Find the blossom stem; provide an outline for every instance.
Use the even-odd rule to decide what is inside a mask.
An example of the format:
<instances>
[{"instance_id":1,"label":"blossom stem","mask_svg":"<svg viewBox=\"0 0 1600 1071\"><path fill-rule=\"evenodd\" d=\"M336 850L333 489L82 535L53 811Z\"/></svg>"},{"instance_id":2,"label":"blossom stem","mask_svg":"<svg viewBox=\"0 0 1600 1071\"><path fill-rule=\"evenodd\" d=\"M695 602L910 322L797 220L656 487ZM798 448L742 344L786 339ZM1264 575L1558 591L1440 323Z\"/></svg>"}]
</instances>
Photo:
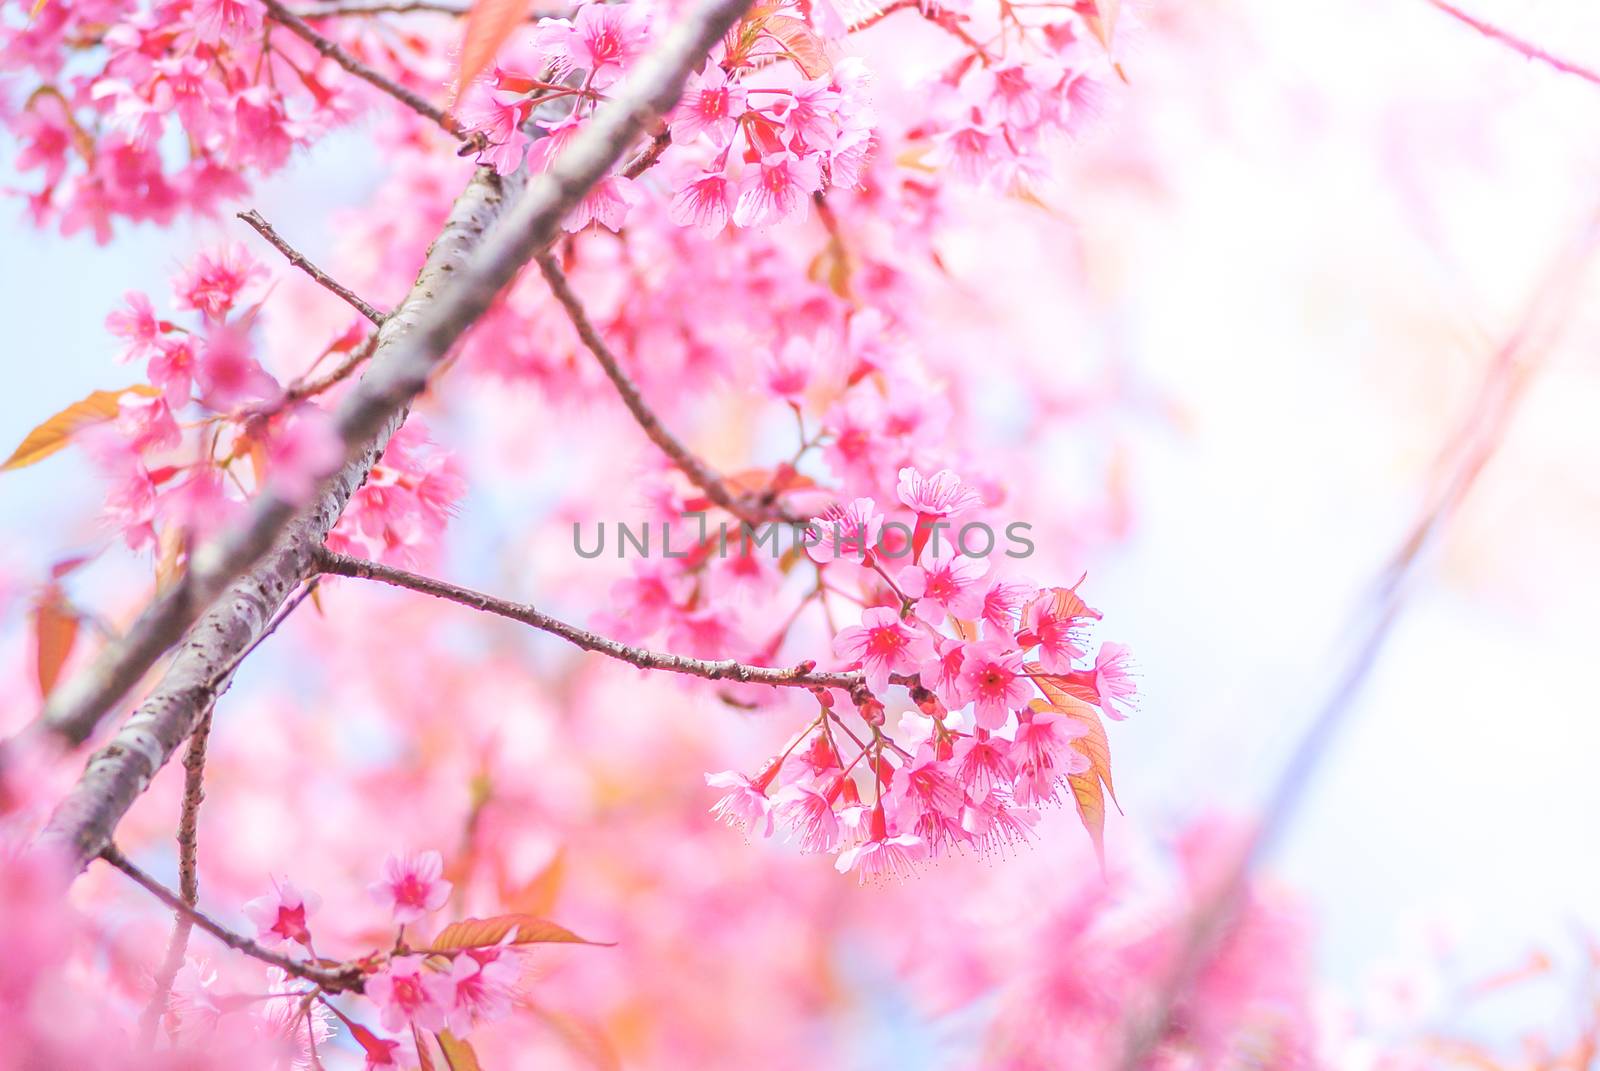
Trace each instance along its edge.
<instances>
[{"instance_id":1,"label":"blossom stem","mask_svg":"<svg viewBox=\"0 0 1600 1071\"><path fill-rule=\"evenodd\" d=\"M209 709L191 734L184 758L185 784L176 838L179 850L179 896L192 910L198 903L198 811L204 798L203 773L212 717ZM175 978L184 961L193 922L187 914L178 910L162 964L156 976L155 987L141 1021L141 1041L148 1050L152 1045Z\"/></svg>"},{"instance_id":2,"label":"blossom stem","mask_svg":"<svg viewBox=\"0 0 1600 1071\"><path fill-rule=\"evenodd\" d=\"M321 34L278 0L262 0L271 18L309 44L319 53L353 75L387 94L429 120L451 135L463 140L476 143L480 151L488 145L481 133L466 131L456 119L415 93L353 57L338 44Z\"/></svg>"},{"instance_id":3,"label":"blossom stem","mask_svg":"<svg viewBox=\"0 0 1600 1071\"><path fill-rule=\"evenodd\" d=\"M557 301L562 305L584 345L596 359L646 436L714 503L747 523L755 524L776 520L791 522L799 520L771 503L752 502L749 498L734 495L720 475L696 455L662 424L602 337L552 254L545 252L536 257L536 262Z\"/></svg>"},{"instance_id":4,"label":"blossom stem","mask_svg":"<svg viewBox=\"0 0 1600 1071\"><path fill-rule=\"evenodd\" d=\"M646 670L662 670L710 680L734 681L780 687L853 689L865 683L862 671L818 671L810 660L791 667L756 666L731 660L710 661L630 646L559 620L526 604L521 604L383 564L324 550L318 551L318 566L327 574L372 580L428 595L533 627L561 638L582 649L602 654ZM917 678L898 674L890 680L907 685Z\"/></svg>"},{"instance_id":5,"label":"blossom stem","mask_svg":"<svg viewBox=\"0 0 1600 1071\"><path fill-rule=\"evenodd\" d=\"M381 326L387 316L320 269L279 235L269 222L253 209L237 213L237 217L255 230L293 265L301 270L321 286L348 304L375 325Z\"/></svg>"},{"instance_id":6,"label":"blossom stem","mask_svg":"<svg viewBox=\"0 0 1600 1071\"><path fill-rule=\"evenodd\" d=\"M132 863L113 843L105 846L99 854L100 858L129 877L167 906L228 947L314 984L326 992L361 992L364 987L364 974L357 965L342 965L330 968L297 961L274 951L219 924Z\"/></svg>"}]
</instances>

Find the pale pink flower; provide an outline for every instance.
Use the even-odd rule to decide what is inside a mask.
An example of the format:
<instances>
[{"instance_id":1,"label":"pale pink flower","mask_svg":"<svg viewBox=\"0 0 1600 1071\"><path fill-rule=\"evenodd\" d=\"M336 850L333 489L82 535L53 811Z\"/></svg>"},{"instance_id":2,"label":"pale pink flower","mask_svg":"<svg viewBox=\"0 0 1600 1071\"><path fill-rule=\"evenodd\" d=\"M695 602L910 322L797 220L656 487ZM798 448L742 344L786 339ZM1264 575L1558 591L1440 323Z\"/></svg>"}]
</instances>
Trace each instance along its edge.
<instances>
[{"instance_id":1,"label":"pale pink flower","mask_svg":"<svg viewBox=\"0 0 1600 1071\"><path fill-rule=\"evenodd\" d=\"M124 296L126 310L115 310L107 315L104 326L113 334L126 340L129 345L121 358L125 361L143 360L157 355L160 351L159 343L162 331L150 300L143 292L129 291Z\"/></svg>"},{"instance_id":2,"label":"pale pink flower","mask_svg":"<svg viewBox=\"0 0 1600 1071\"><path fill-rule=\"evenodd\" d=\"M390 910L394 921L402 925L410 924L443 907L449 898L453 884L443 879L443 860L438 850L411 854L390 854L383 864L381 880L370 885L369 892L374 901Z\"/></svg>"},{"instance_id":3,"label":"pale pink flower","mask_svg":"<svg viewBox=\"0 0 1600 1071\"><path fill-rule=\"evenodd\" d=\"M163 396L148 397L136 394L128 394L119 399L118 430L127 436L132 450L140 454L172 447L180 443L181 433Z\"/></svg>"},{"instance_id":4,"label":"pale pink flower","mask_svg":"<svg viewBox=\"0 0 1600 1071\"><path fill-rule=\"evenodd\" d=\"M258 281L264 279L267 273L240 244L231 244L214 251L200 253L193 263L179 273L174 282L174 288L180 307L197 311L210 320L219 322Z\"/></svg>"},{"instance_id":5,"label":"pale pink flower","mask_svg":"<svg viewBox=\"0 0 1600 1071\"><path fill-rule=\"evenodd\" d=\"M928 478L915 468L907 466L899 470L897 492L902 503L923 517L942 517L955 515L979 508L984 504L982 498L975 489L966 484L951 470L943 469Z\"/></svg>"},{"instance_id":6,"label":"pale pink flower","mask_svg":"<svg viewBox=\"0 0 1600 1071\"><path fill-rule=\"evenodd\" d=\"M962 684L964 692L975 705L975 719L978 726L992 731L1002 727L1012 712L1024 706L1034 694L1032 682L1022 673L1022 653L993 639L967 646L962 669Z\"/></svg>"},{"instance_id":7,"label":"pale pink flower","mask_svg":"<svg viewBox=\"0 0 1600 1071\"><path fill-rule=\"evenodd\" d=\"M785 341L782 347L768 357L763 366L763 380L766 387L774 396L792 401L798 400L804 393L810 380L812 370L820 363L815 342L801 337L791 337Z\"/></svg>"},{"instance_id":8,"label":"pale pink flower","mask_svg":"<svg viewBox=\"0 0 1600 1071\"><path fill-rule=\"evenodd\" d=\"M1093 674L1093 685L1103 711L1112 718L1123 721L1127 714L1117 709L1119 705L1131 709L1137 689L1131 673L1129 649L1124 645L1108 642L1102 644L1096 658Z\"/></svg>"},{"instance_id":9,"label":"pale pink flower","mask_svg":"<svg viewBox=\"0 0 1600 1071\"><path fill-rule=\"evenodd\" d=\"M966 656L967 642L951 637L944 637L935 641L935 649L928 659L919 667L919 679L922 686L933 692L948 709L957 710L969 702L962 671Z\"/></svg>"},{"instance_id":10,"label":"pale pink flower","mask_svg":"<svg viewBox=\"0 0 1600 1071\"><path fill-rule=\"evenodd\" d=\"M838 873L847 873L854 869L858 874L858 881L863 884L885 878L903 879L912 873L915 863L927 854L923 839L913 834L889 835L883 808L881 804L870 813L869 838L839 853L835 865Z\"/></svg>"},{"instance_id":11,"label":"pale pink flower","mask_svg":"<svg viewBox=\"0 0 1600 1071\"><path fill-rule=\"evenodd\" d=\"M421 956L403 956L391 960L388 969L367 980L364 993L378 1007L383 1028L392 1032L411 1026L434 1031L446 1029L456 995L456 985L449 975L426 968Z\"/></svg>"},{"instance_id":12,"label":"pale pink flower","mask_svg":"<svg viewBox=\"0 0 1600 1071\"><path fill-rule=\"evenodd\" d=\"M639 4L613 5L590 3L580 7L573 21L565 19L543 19L536 32L535 44L555 70L557 79L576 69L590 71L590 84L603 89L617 80L629 65L643 53L648 39L648 16Z\"/></svg>"},{"instance_id":13,"label":"pale pink flower","mask_svg":"<svg viewBox=\"0 0 1600 1071\"><path fill-rule=\"evenodd\" d=\"M258 941L273 945L288 941L308 946L312 942L307 920L320 908L321 900L314 892L303 892L286 880L274 883L273 891L243 904L243 911L256 928Z\"/></svg>"},{"instance_id":14,"label":"pale pink flower","mask_svg":"<svg viewBox=\"0 0 1600 1071\"><path fill-rule=\"evenodd\" d=\"M762 836L771 836L773 829L772 802L764 792L771 777L766 777L759 783L742 774L732 771L705 774L705 782L710 787L730 790L711 807L712 816L732 826L752 831L760 830Z\"/></svg>"},{"instance_id":15,"label":"pale pink flower","mask_svg":"<svg viewBox=\"0 0 1600 1071\"><path fill-rule=\"evenodd\" d=\"M276 428L268 444L268 455L271 486L278 496L294 505L303 505L309 501L320 481L334 471L345 458L345 446L326 413L312 406L303 406Z\"/></svg>"},{"instance_id":16,"label":"pale pink flower","mask_svg":"<svg viewBox=\"0 0 1600 1071\"><path fill-rule=\"evenodd\" d=\"M275 396L279 391L276 381L264 370L251 353L251 345L244 331L234 326L218 326L208 333L196 369L196 376L204 402L213 409L226 410L248 401L256 401Z\"/></svg>"},{"instance_id":17,"label":"pale pink flower","mask_svg":"<svg viewBox=\"0 0 1600 1071\"><path fill-rule=\"evenodd\" d=\"M449 1020L451 1031L463 1035L476 1025L505 1018L511 1012L519 972L512 958L514 954L501 947L468 949L456 958L452 965L450 981L455 990Z\"/></svg>"},{"instance_id":18,"label":"pale pink flower","mask_svg":"<svg viewBox=\"0 0 1600 1071\"><path fill-rule=\"evenodd\" d=\"M746 109L746 91L741 85L731 80L721 66L712 63L705 74L691 78L672 117L670 127L672 140L676 145L691 141L703 133L707 133L718 147L726 145L736 130L739 117Z\"/></svg>"},{"instance_id":19,"label":"pale pink flower","mask_svg":"<svg viewBox=\"0 0 1600 1071\"><path fill-rule=\"evenodd\" d=\"M998 633L1010 633L1016 628L1019 614L1026 603L1035 593L1035 587L1031 582L995 579L984 593L980 617L984 624Z\"/></svg>"},{"instance_id":20,"label":"pale pink flower","mask_svg":"<svg viewBox=\"0 0 1600 1071\"><path fill-rule=\"evenodd\" d=\"M868 685L875 693L887 689L892 674L910 674L916 672L929 653L929 641L890 607L872 607L863 612L860 625L845 627L834 636L833 644L834 654L850 663L860 662Z\"/></svg>"},{"instance_id":21,"label":"pale pink flower","mask_svg":"<svg viewBox=\"0 0 1600 1071\"><path fill-rule=\"evenodd\" d=\"M1051 799L1061 778L1088 770L1091 762L1071 743L1088 733L1088 726L1079 719L1048 711L1029 710L1019 723L1011 752L1018 765L1017 798L1026 803Z\"/></svg>"},{"instance_id":22,"label":"pale pink flower","mask_svg":"<svg viewBox=\"0 0 1600 1071\"><path fill-rule=\"evenodd\" d=\"M569 233L576 233L593 222L615 232L621 230L631 209L639 203L641 196L630 178L620 174L612 174L595 183L564 220L561 227Z\"/></svg>"},{"instance_id":23,"label":"pale pink flower","mask_svg":"<svg viewBox=\"0 0 1600 1071\"><path fill-rule=\"evenodd\" d=\"M970 120L940 133L934 138L934 149L928 161L937 167L947 167L959 177L975 183L984 179L996 162L1010 154L995 125L975 114Z\"/></svg>"},{"instance_id":24,"label":"pale pink flower","mask_svg":"<svg viewBox=\"0 0 1600 1071\"><path fill-rule=\"evenodd\" d=\"M668 209L668 218L677 226L692 227L708 236L717 234L726 226L732 210L733 198L730 181L719 172L706 172L677 191Z\"/></svg>"},{"instance_id":25,"label":"pale pink flower","mask_svg":"<svg viewBox=\"0 0 1600 1071\"><path fill-rule=\"evenodd\" d=\"M841 827L831 799L822 792L796 785L788 785L774 797L773 812L778 820L788 828L789 835L796 838L801 851L807 853L827 853L837 849L841 838Z\"/></svg>"},{"instance_id":26,"label":"pale pink flower","mask_svg":"<svg viewBox=\"0 0 1600 1071\"><path fill-rule=\"evenodd\" d=\"M942 551L924 558L924 564L908 566L899 573L897 580L902 591L908 596L917 600L915 612L926 621L937 624L947 613L964 621L973 618L983 609L984 599L982 580L987 571L987 563L980 559L964 556L953 546L946 546Z\"/></svg>"},{"instance_id":27,"label":"pale pink flower","mask_svg":"<svg viewBox=\"0 0 1600 1071\"><path fill-rule=\"evenodd\" d=\"M981 731L970 737L965 737L955 743L953 760L956 770L956 780L975 800L981 801L997 790L1009 788L1017 775L1017 768L1010 758L1011 741Z\"/></svg>"},{"instance_id":28,"label":"pale pink flower","mask_svg":"<svg viewBox=\"0 0 1600 1071\"><path fill-rule=\"evenodd\" d=\"M182 335L177 337L159 339L147 366L147 374L152 385L162 389L169 406L177 409L190 401L191 389L198 363L192 336Z\"/></svg>"},{"instance_id":29,"label":"pale pink flower","mask_svg":"<svg viewBox=\"0 0 1600 1071\"><path fill-rule=\"evenodd\" d=\"M857 498L847 508L835 504L809 522L806 528L804 545L807 553L813 560L824 563L842 558L863 562L878 546L884 519L876 510L872 498Z\"/></svg>"},{"instance_id":30,"label":"pale pink flower","mask_svg":"<svg viewBox=\"0 0 1600 1071\"><path fill-rule=\"evenodd\" d=\"M743 227L763 226L776 223L795 215L803 217L807 214L810 195L821 187L820 171L815 157L801 157L792 151L784 150L764 155L759 165L745 174L733 215L734 224Z\"/></svg>"}]
</instances>

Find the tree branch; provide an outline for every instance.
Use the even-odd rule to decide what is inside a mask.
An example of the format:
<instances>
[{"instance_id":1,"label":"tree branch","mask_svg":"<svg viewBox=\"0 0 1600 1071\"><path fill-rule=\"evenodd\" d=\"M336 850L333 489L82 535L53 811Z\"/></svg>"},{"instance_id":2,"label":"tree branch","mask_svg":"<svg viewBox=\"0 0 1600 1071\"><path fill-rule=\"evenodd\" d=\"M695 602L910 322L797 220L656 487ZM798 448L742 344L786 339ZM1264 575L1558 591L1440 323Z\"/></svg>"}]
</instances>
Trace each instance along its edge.
<instances>
[{"instance_id":1,"label":"tree branch","mask_svg":"<svg viewBox=\"0 0 1600 1071\"><path fill-rule=\"evenodd\" d=\"M179 849L179 895L189 908L195 908L198 901L198 811L204 798L203 773L212 715L209 709L192 732L184 758L185 782L180 818L176 836ZM175 978L183 963L193 922L187 914L177 910L173 928L162 964L156 975L154 990L141 1021L142 1042L147 1048L152 1045Z\"/></svg>"},{"instance_id":2,"label":"tree branch","mask_svg":"<svg viewBox=\"0 0 1600 1071\"><path fill-rule=\"evenodd\" d=\"M253 209L237 213L237 217L253 228L294 266L300 269L325 289L341 299L374 324L381 326L386 316L319 268L281 237L264 217Z\"/></svg>"},{"instance_id":3,"label":"tree branch","mask_svg":"<svg viewBox=\"0 0 1600 1071\"><path fill-rule=\"evenodd\" d=\"M537 265L585 346L596 359L645 435L715 504L749 524L756 524L774 520L797 523L800 519L771 504L736 495L729 489L721 475L704 462L664 426L644 399L641 393L603 339L553 256L547 252L536 257Z\"/></svg>"},{"instance_id":4,"label":"tree branch","mask_svg":"<svg viewBox=\"0 0 1600 1071\"><path fill-rule=\"evenodd\" d=\"M777 687L858 689L865 682L861 671L838 672L818 671L811 660L792 667L770 667L745 664L732 660L709 661L629 646L549 616L530 605L521 604L386 565L325 550L318 553L318 566L327 574L373 580L436 597L530 626L561 638L582 649L610 657L646 670L662 670L710 680L760 684ZM919 682L915 676L897 675L891 678L895 683L914 685Z\"/></svg>"},{"instance_id":5,"label":"tree branch","mask_svg":"<svg viewBox=\"0 0 1600 1071\"><path fill-rule=\"evenodd\" d=\"M338 411L337 429L353 456L303 512L270 493L259 496L243 526L230 528L193 552L187 571L84 671L58 685L30 734L49 734L76 744L88 738L103 715L189 627L186 642L156 689L88 768L54 813L47 830L82 867L104 847L127 808L186 737L215 696L210 684L217 668L248 647L290 590L313 571L313 555L429 380L429 374L531 257L552 242L561 221L653 121L675 104L686 77L745 11L752 0L705 0L667 31L611 98L585 123L548 170L533 178L510 209L503 207L512 181L480 168L455 206L406 300L384 321L372 364Z\"/></svg>"},{"instance_id":6,"label":"tree branch","mask_svg":"<svg viewBox=\"0 0 1600 1071\"><path fill-rule=\"evenodd\" d=\"M335 42L321 34L278 0L262 0L271 18L311 45L316 51L350 73L404 104L455 137L474 143L480 151L486 147L486 141L480 133L466 131L455 118L410 90L353 57Z\"/></svg>"},{"instance_id":7,"label":"tree branch","mask_svg":"<svg viewBox=\"0 0 1600 1071\"><path fill-rule=\"evenodd\" d=\"M192 924L211 935L224 945L314 984L326 992L361 992L364 987L364 973L354 965L329 968L294 960L224 927L181 899L174 893L128 860L114 844L107 844L97 856L125 874L171 909L190 920Z\"/></svg>"}]
</instances>

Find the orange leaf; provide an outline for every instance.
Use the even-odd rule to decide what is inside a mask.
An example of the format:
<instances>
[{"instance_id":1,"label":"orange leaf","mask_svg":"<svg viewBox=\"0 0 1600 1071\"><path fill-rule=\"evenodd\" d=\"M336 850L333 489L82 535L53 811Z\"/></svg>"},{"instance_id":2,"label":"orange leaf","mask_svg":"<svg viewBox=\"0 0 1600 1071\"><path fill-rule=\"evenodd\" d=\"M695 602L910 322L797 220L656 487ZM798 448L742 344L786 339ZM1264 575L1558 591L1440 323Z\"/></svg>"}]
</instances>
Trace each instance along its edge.
<instances>
[{"instance_id":1,"label":"orange leaf","mask_svg":"<svg viewBox=\"0 0 1600 1071\"><path fill-rule=\"evenodd\" d=\"M1034 700L1030 705L1033 709L1057 713L1080 722L1088 731L1071 745L1089 760L1089 768L1081 773L1069 775L1067 779L1081 820L1092 841L1103 869L1104 863L1104 846L1105 796L1108 792L1115 804L1116 798L1112 777L1109 741L1098 712L1094 706L1063 691L1048 676L1035 679L1050 701Z\"/></svg>"},{"instance_id":2,"label":"orange leaf","mask_svg":"<svg viewBox=\"0 0 1600 1071\"><path fill-rule=\"evenodd\" d=\"M79 629L79 616L66 602L59 588L52 585L35 608L34 621L37 652L37 677L42 697L48 697L59 679L60 672L75 644Z\"/></svg>"},{"instance_id":3,"label":"orange leaf","mask_svg":"<svg viewBox=\"0 0 1600 1071\"><path fill-rule=\"evenodd\" d=\"M762 31L782 45L787 55L800 69L807 78L815 79L829 73L832 67L821 38L801 19L784 15L773 15L764 20L761 26Z\"/></svg>"},{"instance_id":4,"label":"orange leaf","mask_svg":"<svg viewBox=\"0 0 1600 1071\"><path fill-rule=\"evenodd\" d=\"M0 467L0 471L19 469L33 464L64 448L75 433L87 427L114 419L118 415L120 398L130 392L151 396L159 392L153 387L146 384L114 391L96 391L67 407L33 429Z\"/></svg>"},{"instance_id":5,"label":"orange leaf","mask_svg":"<svg viewBox=\"0 0 1600 1071\"><path fill-rule=\"evenodd\" d=\"M516 931L510 943L518 945L538 943L571 943L593 945L607 945L611 943L589 941L550 921L527 914L510 914L484 919L469 919L447 925L435 938L426 952L447 952L495 945Z\"/></svg>"},{"instance_id":6,"label":"orange leaf","mask_svg":"<svg viewBox=\"0 0 1600 1071\"><path fill-rule=\"evenodd\" d=\"M474 0L466 19L453 98L458 100L462 91L492 63L500 49L512 33L527 19L530 7L529 0Z\"/></svg>"},{"instance_id":7,"label":"orange leaf","mask_svg":"<svg viewBox=\"0 0 1600 1071\"><path fill-rule=\"evenodd\" d=\"M1091 12L1084 15L1086 25L1107 51L1111 51L1121 0L1092 0L1090 6Z\"/></svg>"},{"instance_id":8,"label":"orange leaf","mask_svg":"<svg viewBox=\"0 0 1600 1071\"><path fill-rule=\"evenodd\" d=\"M457 1038L448 1031L440 1031L435 1035L446 1063L452 1071L481 1071L481 1065L472 1047L467 1041Z\"/></svg>"},{"instance_id":9,"label":"orange leaf","mask_svg":"<svg viewBox=\"0 0 1600 1071\"><path fill-rule=\"evenodd\" d=\"M565 877L565 850L557 850L549 862L528 882L502 896L502 902L516 912L537 915L551 910L554 906Z\"/></svg>"}]
</instances>

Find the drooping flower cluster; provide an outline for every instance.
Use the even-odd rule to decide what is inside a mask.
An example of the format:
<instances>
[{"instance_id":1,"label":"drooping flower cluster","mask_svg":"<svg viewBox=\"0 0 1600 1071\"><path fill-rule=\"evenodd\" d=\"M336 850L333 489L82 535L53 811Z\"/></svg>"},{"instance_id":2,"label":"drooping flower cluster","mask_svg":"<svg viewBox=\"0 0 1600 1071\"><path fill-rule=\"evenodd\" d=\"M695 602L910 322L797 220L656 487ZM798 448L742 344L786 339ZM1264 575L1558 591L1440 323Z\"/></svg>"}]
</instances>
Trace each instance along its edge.
<instances>
[{"instance_id":1,"label":"drooping flower cluster","mask_svg":"<svg viewBox=\"0 0 1600 1071\"><path fill-rule=\"evenodd\" d=\"M982 506L982 496L947 469L928 476L909 466L899 472L898 505L885 515L868 498L813 522L810 532L838 557L817 556L818 591L841 590L845 570L864 597L859 623L843 627L833 638L834 653L848 667L861 669L862 684L849 693L862 734L854 732L836 710L835 694L818 687L821 710L811 727L754 779L726 773L708 777L708 784L733 790L713 808L717 816L768 836L779 826L806 851L839 852L838 867L868 877L906 873L915 861L966 848L990 852L1027 839L1040 806L1072 796L1082 807L1111 783L1105 731L1094 708L1118 720L1134 694L1125 648L1107 642L1090 662L1086 632L1099 617L1071 588L1038 589L1028 582L987 575L990 562L951 545L986 533L992 551L993 530L968 516ZM885 698L891 685L904 685L913 704L891 733L885 730ZM1097 818L1085 811L1084 818L1098 837ZM902 537L893 543L884 536L896 528Z\"/></svg>"}]
</instances>

